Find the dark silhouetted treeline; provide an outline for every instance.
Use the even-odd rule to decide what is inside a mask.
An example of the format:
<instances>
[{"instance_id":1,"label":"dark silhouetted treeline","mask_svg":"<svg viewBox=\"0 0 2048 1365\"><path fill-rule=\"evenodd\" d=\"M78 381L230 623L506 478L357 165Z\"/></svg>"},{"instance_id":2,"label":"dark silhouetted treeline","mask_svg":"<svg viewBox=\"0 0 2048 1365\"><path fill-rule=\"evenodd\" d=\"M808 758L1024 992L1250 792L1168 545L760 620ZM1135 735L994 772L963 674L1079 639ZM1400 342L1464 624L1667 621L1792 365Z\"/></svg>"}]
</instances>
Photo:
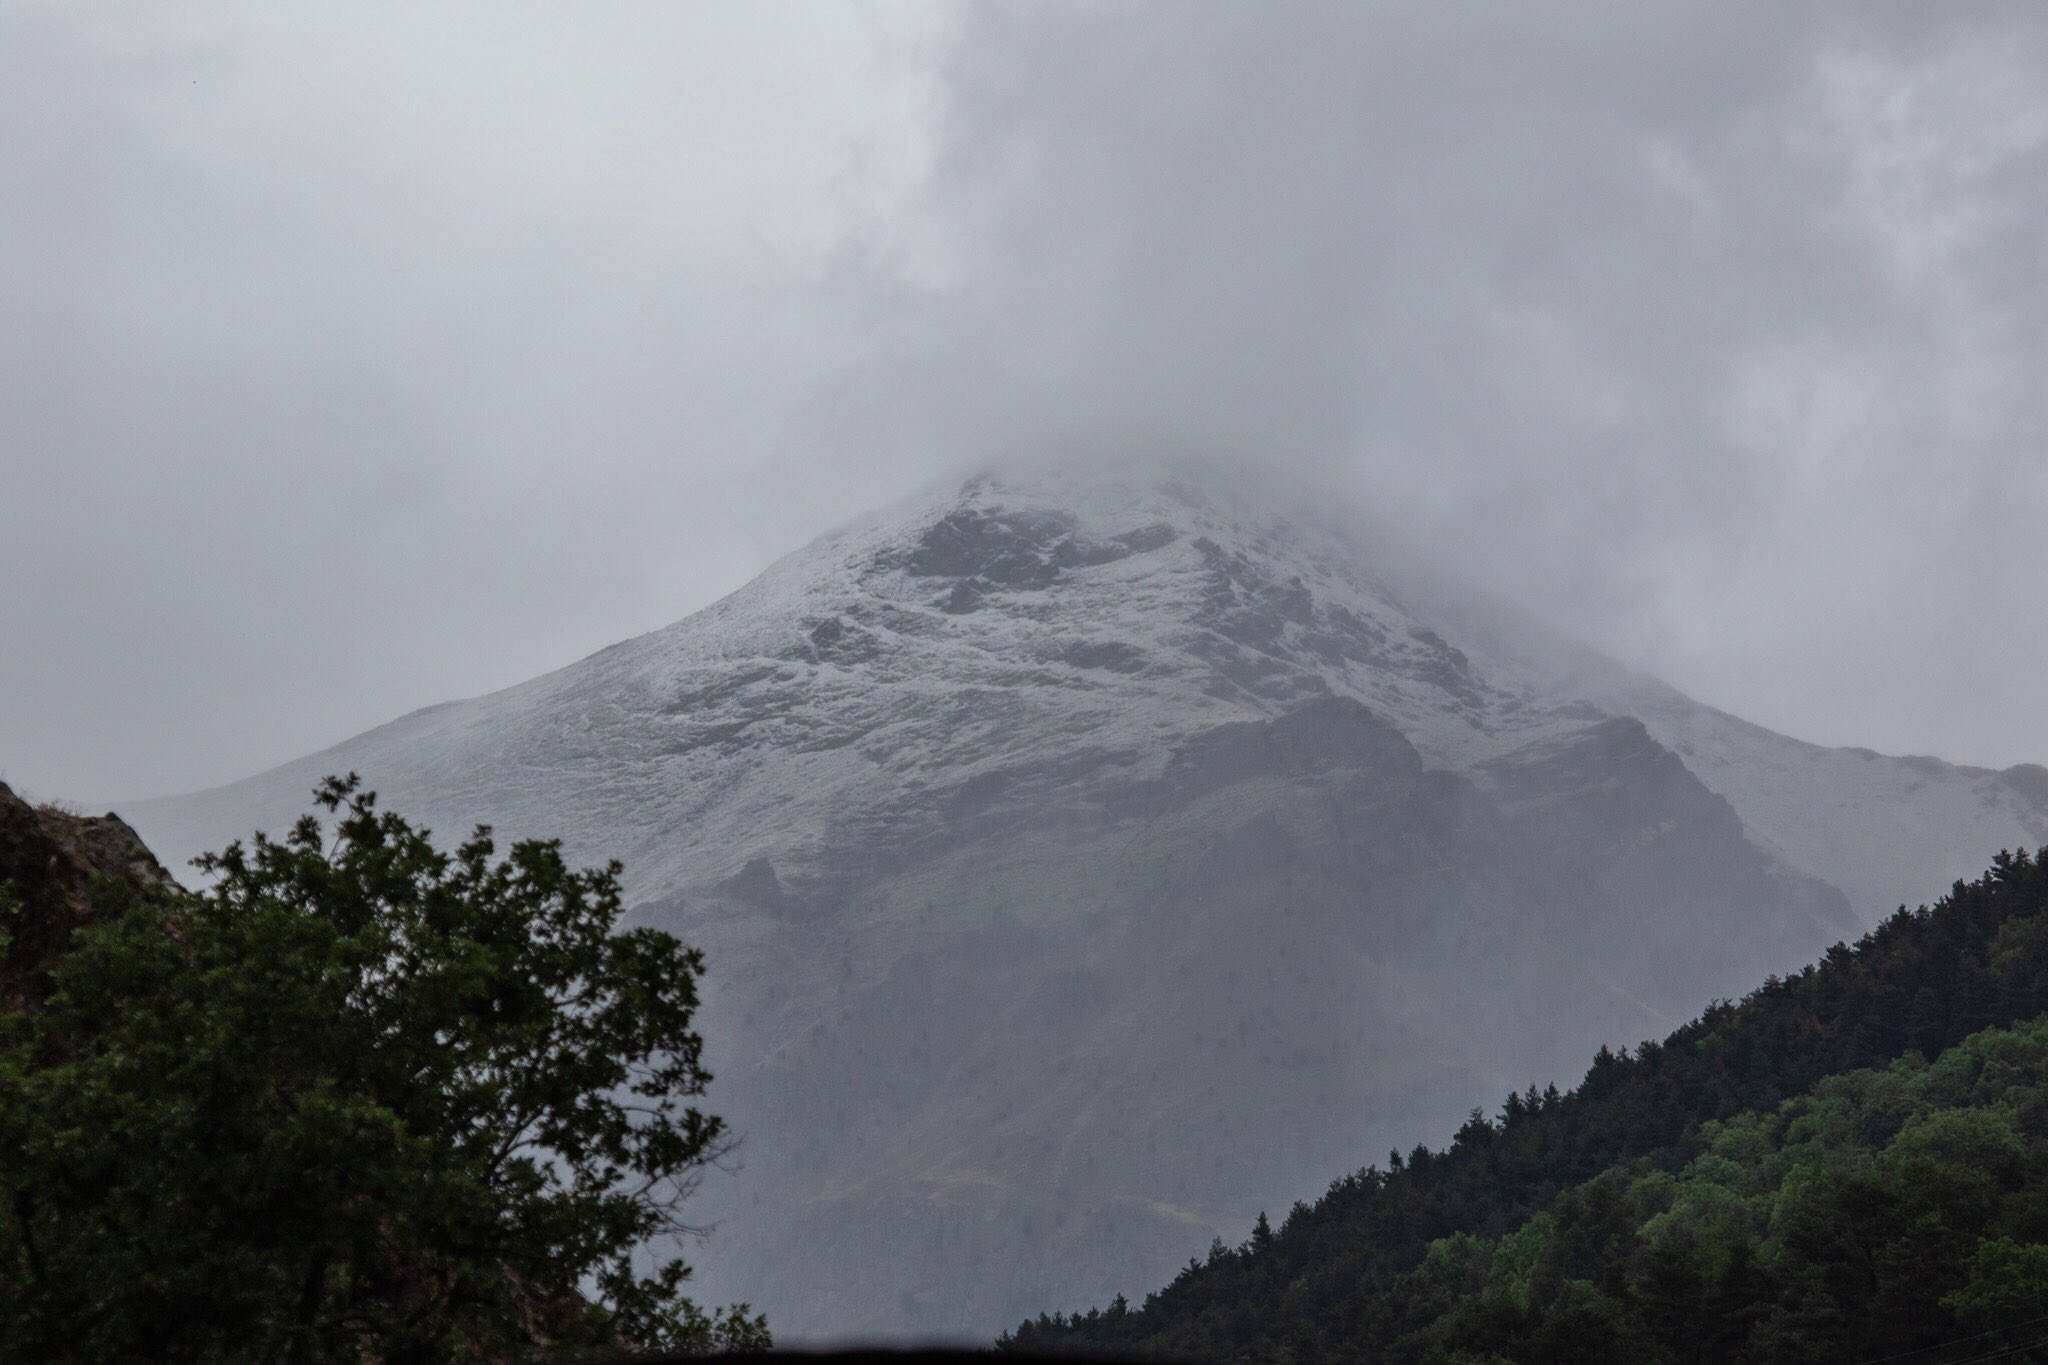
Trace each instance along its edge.
<instances>
[{"instance_id":1,"label":"dark silhouetted treeline","mask_svg":"<svg viewBox=\"0 0 2048 1365\"><path fill-rule=\"evenodd\" d=\"M2030 1330L2048 1346L2048 1029L2028 1023L2048 1009L2048 855L2000 854L1985 876L1918 910L1903 911L1794 976L1771 980L1739 1004L1718 1003L1661 1042L1599 1053L1580 1087L1510 1095L1497 1117L1475 1112L1443 1152L1420 1148L1346 1178L1233 1249L1219 1244L1137 1308L1126 1304L1023 1323L1000 1348L1273 1361L1559 1359L1670 1360L1872 1358L1910 1349L1927 1361L1960 1360L1992 1348L2026 1359Z\"/></svg>"}]
</instances>

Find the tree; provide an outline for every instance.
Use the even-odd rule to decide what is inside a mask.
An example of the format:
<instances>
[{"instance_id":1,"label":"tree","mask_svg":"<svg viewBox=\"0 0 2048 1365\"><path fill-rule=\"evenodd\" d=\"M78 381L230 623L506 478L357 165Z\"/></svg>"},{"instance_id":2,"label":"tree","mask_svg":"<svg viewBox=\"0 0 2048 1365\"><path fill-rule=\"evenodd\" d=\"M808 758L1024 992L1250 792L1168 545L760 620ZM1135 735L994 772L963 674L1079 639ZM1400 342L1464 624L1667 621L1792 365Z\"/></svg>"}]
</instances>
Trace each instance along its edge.
<instances>
[{"instance_id":1,"label":"tree","mask_svg":"<svg viewBox=\"0 0 2048 1365\"><path fill-rule=\"evenodd\" d=\"M742 1305L710 1316L682 1296L686 1265L652 1258L649 1241L686 1231L678 1207L730 1140L723 1123L696 1105L710 1079L693 1024L702 955L654 928L620 929L619 866L571 871L554 841L520 841L501 859L486 827L448 855L349 775L317 788L334 830L308 814L279 842L261 835L197 862L212 882L204 892L132 896L79 932L51 969L44 1003L0 1017L0 1337L24 1357L435 1361L500 1358L547 1346L765 1347L766 1324Z\"/></svg>"},{"instance_id":2,"label":"tree","mask_svg":"<svg viewBox=\"0 0 2048 1365\"><path fill-rule=\"evenodd\" d=\"M1967 1285L1944 1298L1943 1305L1953 1310L1961 1324L1987 1332L2038 1323L2042 1304L2048 1301L2048 1245L2019 1243L2007 1236L1979 1242L1969 1264Z\"/></svg>"}]
</instances>

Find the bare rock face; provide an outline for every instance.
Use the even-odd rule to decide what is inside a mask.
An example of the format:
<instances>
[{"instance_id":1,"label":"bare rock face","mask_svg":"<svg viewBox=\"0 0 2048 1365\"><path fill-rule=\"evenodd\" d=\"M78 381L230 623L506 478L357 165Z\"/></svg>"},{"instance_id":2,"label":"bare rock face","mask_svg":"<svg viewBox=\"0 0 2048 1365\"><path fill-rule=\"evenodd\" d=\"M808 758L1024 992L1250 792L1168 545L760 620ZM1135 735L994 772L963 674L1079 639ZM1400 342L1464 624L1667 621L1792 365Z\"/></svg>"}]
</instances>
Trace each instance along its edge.
<instances>
[{"instance_id":1,"label":"bare rock face","mask_svg":"<svg viewBox=\"0 0 2048 1365\"><path fill-rule=\"evenodd\" d=\"M135 891L175 889L176 883L132 828L113 813L91 818L29 804L0 782L0 886L9 887L16 902L8 914L9 939L5 958L0 960L0 1001L12 1007L35 998L37 977L78 927L94 914L93 879L102 877Z\"/></svg>"}]
</instances>

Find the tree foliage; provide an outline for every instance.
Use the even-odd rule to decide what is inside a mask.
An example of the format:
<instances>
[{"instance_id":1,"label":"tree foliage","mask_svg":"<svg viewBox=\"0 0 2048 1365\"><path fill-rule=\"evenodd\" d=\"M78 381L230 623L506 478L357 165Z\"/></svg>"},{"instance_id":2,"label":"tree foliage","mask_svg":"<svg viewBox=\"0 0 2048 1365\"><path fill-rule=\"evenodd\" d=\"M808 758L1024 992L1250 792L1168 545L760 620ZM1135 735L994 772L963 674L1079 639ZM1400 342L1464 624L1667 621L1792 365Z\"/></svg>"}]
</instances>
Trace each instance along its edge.
<instances>
[{"instance_id":1,"label":"tree foliage","mask_svg":"<svg viewBox=\"0 0 2048 1365\"><path fill-rule=\"evenodd\" d=\"M1674 1175L1642 1161L1563 1192L1517 1231L1461 1247L1476 1272L1467 1287L1406 1345L1439 1360L1558 1358L1628 1361L1869 1359L1911 1351L1935 1360L1952 1343L2017 1355L2048 1349L2048 1132L2028 1133L2019 1116L2048 1107L2048 1018L2011 1030L1985 1029L1928 1064L1916 1051L1882 1069L1844 1073L1768 1113L1749 1113L1702 1126L1702 1151Z\"/></svg>"},{"instance_id":2,"label":"tree foliage","mask_svg":"<svg viewBox=\"0 0 2048 1365\"><path fill-rule=\"evenodd\" d=\"M766 1326L742 1306L709 1316L682 1296L686 1265L653 1260L648 1242L681 1232L680 1203L730 1140L721 1121L698 1106L709 1078L693 1023L702 956L653 928L620 929L619 866L573 871L553 841L517 842L501 858L487 828L446 854L419 828L383 810L352 774L317 789L334 827L308 814L281 841L258 836L200 860L206 891L139 896L105 883L94 895L112 899L50 968L43 1004L0 1016L0 1339L22 1357L414 1361L520 1358L535 1348L629 1344L691 1349L765 1346Z\"/></svg>"}]
</instances>

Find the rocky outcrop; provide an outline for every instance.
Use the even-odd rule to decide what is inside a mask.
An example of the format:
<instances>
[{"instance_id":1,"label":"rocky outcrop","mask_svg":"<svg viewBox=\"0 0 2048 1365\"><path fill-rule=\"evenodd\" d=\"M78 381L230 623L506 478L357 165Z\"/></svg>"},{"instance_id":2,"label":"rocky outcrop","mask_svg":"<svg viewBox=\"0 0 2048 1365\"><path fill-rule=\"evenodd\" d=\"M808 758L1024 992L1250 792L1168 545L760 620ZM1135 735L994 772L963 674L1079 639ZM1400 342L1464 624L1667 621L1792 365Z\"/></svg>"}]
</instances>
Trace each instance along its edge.
<instances>
[{"instance_id":1,"label":"rocky outcrop","mask_svg":"<svg viewBox=\"0 0 2048 1365\"><path fill-rule=\"evenodd\" d=\"M0 782L0 888L7 888L13 902L5 911L6 949L0 960L0 1004L12 1008L34 1000L41 975L80 925L89 922L105 898L93 895L96 878L133 892L174 889L177 884L131 827L113 813L91 818L29 803Z\"/></svg>"}]
</instances>

